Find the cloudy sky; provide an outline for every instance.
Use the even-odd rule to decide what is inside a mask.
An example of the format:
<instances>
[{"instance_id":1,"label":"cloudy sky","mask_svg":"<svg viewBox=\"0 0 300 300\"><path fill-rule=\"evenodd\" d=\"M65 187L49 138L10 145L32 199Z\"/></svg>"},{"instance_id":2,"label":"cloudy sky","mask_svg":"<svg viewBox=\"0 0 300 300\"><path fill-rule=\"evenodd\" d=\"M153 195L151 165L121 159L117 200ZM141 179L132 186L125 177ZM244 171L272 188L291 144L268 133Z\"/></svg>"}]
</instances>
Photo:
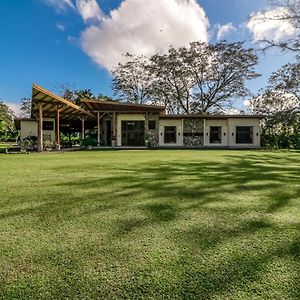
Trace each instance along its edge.
<instances>
[{"instance_id":1,"label":"cloudy sky","mask_svg":"<svg viewBox=\"0 0 300 300\"><path fill-rule=\"evenodd\" d=\"M257 48L256 40L268 37L278 40L294 33L292 26L276 21L270 21L261 25L260 11L265 8L270 16L279 12L269 9L267 0L74 0L0 0L0 99L12 105L13 109L17 110L19 100L23 97L30 97L33 82L52 90L57 83L68 82L78 89L91 89L95 94L101 93L111 95L111 82L110 69L124 58L122 54L127 52L148 55L166 51L170 45L177 46L186 45L190 42L199 40L213 43L219 40L237 41L244 40L247 46ZM264 87L268 76L282 65L293 58L289 55L274 51L260 56L260 64L256 69L264 76L247 84L254 93ZM243 109L243 100L235 104L238 109Z\"/></svg>"}]
</instances>

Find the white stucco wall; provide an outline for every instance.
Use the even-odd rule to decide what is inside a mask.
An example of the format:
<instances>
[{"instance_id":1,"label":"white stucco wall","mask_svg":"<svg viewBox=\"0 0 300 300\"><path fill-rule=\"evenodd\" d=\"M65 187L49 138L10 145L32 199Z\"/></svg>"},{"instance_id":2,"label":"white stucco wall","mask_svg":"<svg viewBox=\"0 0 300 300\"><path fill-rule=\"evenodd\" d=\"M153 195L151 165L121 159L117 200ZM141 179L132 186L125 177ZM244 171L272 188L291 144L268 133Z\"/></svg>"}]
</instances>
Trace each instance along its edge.
<instances>
[{"instance_id":1,"label":"white stucco wall","mask_svg":"<svg viewBox=\"0 0 300 300\"><path fill-rule=\"evenodd\" d=\"M205 124L205 128L204 135L205 141L204 145L208 147L227 147L229 144L228 125L228 124L227 120L222 120L206 119ZM213 126L221 126L221 143L210 143L210 127Z\"/></svg>"},{"instance_id":2,"label":"white stucco wall","mask_svg":"<svg viewBox=\"0 0 300 300\"><path fill-rule=\"evenodd\" d=\"M29 136L34 136L38 137L38 122L36 121L21 120L21 139L24 139L28 137ZM43 130L44 140L48 140L48 136L52 142L55 141L55 119L53 118L43 118L43 121L53 121L54 123L54 129L52 130Z\"/></svg>"},{"instance_id":3,"label":"white stucco wall","mask_svg":"<svg viewBox=\"0 0 300 300\"><path fill-rule=\"evenodd\" d=\"M259 148L260 146L260 135L261 137L260 130L260 120L258 119L248 118L250 119L244 118L240 119L236 118L230 118L229 120L228 118L229 139L229 146L231 147L246 148ZM251 144L236 144L236 126L252 126L253 128L253 143Z\"/></svg>"},{"instance_id":4,"label":"white stucco wall","mask_svg":"<svg viewBox=\"0 0 300 300\"><path fill-rule=\"evenodd\" d=\"M33 136L37 137L38 135L38 124L36 121L22 120L20 122L21 134L21 138L22 140L28 137L29 136Z\"/></svg>"},{"instance_id":5,"label":"white stucco wall","mask_svg":"<svg viewBox=\"0 0 300 300\"><path fill-rule=\"evenodd\" d=\"M229 147L236 148L260 148L260 120L251 118L230 118L226 120L222 120L206 119L205 124L205 147ZM236 126L253 126L253 144L236 144ZM222 143L214 144L216 143L210 144L210 126L222 126Z\"/></svg>"},{"instance_id":6,"label":"white stucco wall","mask_svg":"<svg viewBox=\"0 0 300 300\"><path fill-rule=\"evenodd\" d=\"M182 147L183 145L183 124L181 119L177 120L167 119L165 120L159 120L159 146L164 147ZM169 143L165 144L164 141L164 127L166 126L176 126L176 143L171 144Z\"/></svg>"},{"instance_id":7,"label":"white stucco wall","mask_svg":"<svg viewBox=\"0 0 300 300\"><path fill-rule=\"evenodd\" d=\"M122 146L122 125L122 121L145 121L145 116L142 114L120 114L118 115L117 116L117 146Z\"/></svg>"}]
</instances>

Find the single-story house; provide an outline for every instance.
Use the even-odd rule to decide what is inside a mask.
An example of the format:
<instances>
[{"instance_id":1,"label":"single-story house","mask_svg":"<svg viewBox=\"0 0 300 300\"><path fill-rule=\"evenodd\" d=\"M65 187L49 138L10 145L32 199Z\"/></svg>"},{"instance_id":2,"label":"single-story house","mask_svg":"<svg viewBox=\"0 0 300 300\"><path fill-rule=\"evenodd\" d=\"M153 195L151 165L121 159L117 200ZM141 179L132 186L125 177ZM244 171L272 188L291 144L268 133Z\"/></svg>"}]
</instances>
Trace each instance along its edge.
<instances>
[{"instance_id":1,"label":"single-story house","mask_svg":"<svg viewBox=\"0 0 300 300\"><path fill-rule=\"evenodd\" d=\"M84 99L81 107L39 86L34 84L32 92L32 113L31 118L20 118L15 121L21 132L21 140L31 137L36 137L39 152L43 150L44 141L55 142L56 146L60 148L61 133L74 132L79 132L82 140L90 132L94 133L99 147L125 147L174 148L260 148L260 124L261 116L253 115L220 115L213 114L171 115L166 113L163 106L122 103L111 101L99 101Z\"/></svg>"}]
</instances>

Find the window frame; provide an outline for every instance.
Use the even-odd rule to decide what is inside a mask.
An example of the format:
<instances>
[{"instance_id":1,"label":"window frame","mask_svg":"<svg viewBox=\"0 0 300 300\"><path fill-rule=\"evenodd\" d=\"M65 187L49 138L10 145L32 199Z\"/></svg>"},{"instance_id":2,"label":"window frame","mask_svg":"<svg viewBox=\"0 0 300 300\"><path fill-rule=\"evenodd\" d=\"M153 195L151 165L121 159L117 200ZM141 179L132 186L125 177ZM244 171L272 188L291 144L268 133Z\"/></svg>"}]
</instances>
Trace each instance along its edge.
<instances>
[{"instance_id":1,"label":"window frame","mask_svg":"<svg viewBox=\"0 0 300 300\"><path fill-rule=\"evenodd\" d=\"M253 144L254 140L253 130L253 126L243 125L241 126L236 126L236 130L235 139L236 144ZM249 128L249 132L245 131L246 130L238 132L238 127L239 129L244 128ZM249 134L249 139L246 139L245 136L247 134ZM244 135L244 138L240 139L241 135Z\"/></svg>"},{"instance_id":2,"label":"window frame","mask_svg":"<svg viewBox=\"0 0 300 300\"><path fill-rule=\"evenodd\" d=\"M43 131L53 131L54 129L54 121L45 120L44 122L43 120ZM49 126L44 126L46 125L50 125L51 123L51 126L47 127Z\"/></svg>"},{"instance_id":3,"label":"window frame","mask_svg":"<svg viewBox=\"0 0 300 300\"><path fill-rule=\"evenodd\" d=\"M172 125L170 126L166 125L165 127L164 125L164 144L177 144L177 126ZM171 135L174 135L174 138L172 139ZM174 128L173 129L172 131L170 128ZM169 128L169 129L168 131L167 128Z\"/></svg>"},{"instance_id":4,"label":"window frame","mask_svg":"<svg viewBox=\"0 0 300 300\"><path fill-rule=\"evenodd\" d=\"M217 125L219 126L210 126L209 143L212 144L222 144L222 126ZM214 127L214 129L218 128L218 130L212 130ZM217 140L215 137L217 137L214 135L218 135L218 136ZM213 138L214 136L214 140Z\"/></svg>"}]
</instances>

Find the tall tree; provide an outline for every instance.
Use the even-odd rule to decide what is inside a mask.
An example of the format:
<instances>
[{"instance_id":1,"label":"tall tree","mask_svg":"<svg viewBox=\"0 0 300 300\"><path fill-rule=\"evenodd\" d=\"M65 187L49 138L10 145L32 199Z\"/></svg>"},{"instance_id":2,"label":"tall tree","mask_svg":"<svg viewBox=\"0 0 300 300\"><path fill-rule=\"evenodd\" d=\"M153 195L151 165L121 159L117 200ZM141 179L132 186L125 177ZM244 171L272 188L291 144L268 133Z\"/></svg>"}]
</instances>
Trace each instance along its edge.
<instances>
[{"instance_id":1,"label":"tall tree","mask_svg":"<svg viewBox=\"0 0 300 300\"><path fill-rule=\"evenodd\" d=\"M72 101L74 100L75 89L74 84L72 84L69 82L63 82L61 83L56 83L54 86L54 88L57 94L63 98L67 100Z\"/></svg>"},{"instance_id":2,"label":"tall tree","mask_svg":"<svg viewBox=\"0 0 300 300\"><path fill-rule=\"evenodd\" d=\"M73 97L71 101L77 105L80 106L82 106L82 104L81 100L86 99L94 99L96 98L93 94L90 89L86 90L77 90L73 93Z\"/></svg>"},{"instance_id":3,"label":"tall tree","mask_svg":"<svg viewBox=\"0 0 300 300\"><path fill-rule=\"evenodd\" d=\"M243 49L243 43L219 43L215 45L210 45L200 42L196 42L187 47L176 49L171 46L167 54L156 54L149 58L149 60L137 58L133 56L128 56L131 60L124 64L120 64L114 71L113 87L116 94L120 95L123 100L130 102L144 103L147 102L165 105L168 111L172 113L205 113L223 110L224 106L229 105L232 99L246 95L248 91L245 85L246 80L250 80L259 76L255 71L254 68L258 61L257 57L252 49Z\"/></svg>"},{"instance_id":4,"label":"tall tree","mask_svg":"<svg viewBox=\"0 0 300 300\"><path fill-rule=\"evenodd\" d=\"M15 137L15 131L14 122L13 117L14 119L14 114L12 110L4 103L1 100L0 103L0 140L3 141L10 139Z\"/></svg>"},{"instance_id":5,"label":"tall tree","mask_svg":"<svg viewBox=\"0 0 300 300\"><path fill-rule=\"evenodd\" d=\"M269 89L280 90L284 90L289 93L291 93L298 98L298 99L300 103L300 57L296 62L287 64L282 67L277 71L273 73L269 80Z\"/></svg>"},{"instance_id":6,"label":"tall tree","mask_svg":"<svg viewBox=\"0 0 300 300\"><path fill-rule=\"evenodd\" d=\"M300 147L300 67L299 63L289 63L271 75L268 86L265 91L262 91L260 96L254 98L250 101L250 105L254 112L266 115L263 125L263 139L267 141L267 144L280 147Z\"/></svg>"},{"instance_id":7,"label":"tall tree","mask_svg":"<svg viewBox=\"0 0 300 300\"><path fill-rule=\"evenodd\" d=\"M147 69L148 61L146 57L142 56L135 56L128 53L125 55L127 62L119 64L112 72L113 77L112 86L114 96L118 98L123 101L141 104L149 102L149 89L150 77L149 73Z\"/></svg>"},{"instance_id":8,"label":"tall tree","mask_svg":"<svg viewBox=\"0 0 300 300\"><path fill-rule=\"evenodd\" d=\"M90 99L97 100L98 98L94 95L90 89L76 89L74 88L74 84L70 84L69 82L62 82L64 83L59 83L55 85L55 88L58 94L59 95L63 98L70 101L79 106L83 106L81 100L84 99Z\"/></svg>"},{"instance_id":9,"label":"tall tree","mask_svg":"<svg viewBox=\"0 0 300 300\"><path fill-rule=\"evenodd\" d=\"M191 110L197 113L205 113L209 111L222 111L227 106L231 106L233 100L237 98L246 96L250 93L246 87L245 82L260 76L255 71L254 67L258 64L258 59L253 49L244 49L242 42L232 43L221 42L214 45L209 45L199 42L191 43L190 47L179 50L184 59L187 68L193 81L193 95L194 101Z\"/></svg>"},{"instance_id":10,"label":"tall tree","mask_svg":"<svg viewBox=\"0 0 300 300\"><path fill-rule=\"evenodd\" d=\"M259 96L252 99L250 102L252 108L255 112L262 113L268 115L285 115L288 120L290 115L299 114L300 110L300 65L297 61L296 63L289 63L280 68L279 70L273 73L269 79L269 83L265 91L262 91L262 95Z\"/></svg>"},{"instance_id":11,"label":"tall tree","mask_svg":"<svg viewBox=\"0 0 300 300\"><path fill-rule=\"evenodd\" d=\"M266 25L264 23L272 21L277 22L284 24L289 24L293 30L294 34L282 37L279 42L276 37L274 38L270 37L264 39L258 42L265 44L264 50L271 48L278 48L282 50L288 50L294 52L298 55L300 54L300 0L270 0L271 6L273 10L267 10L263 11L256 15L255 14L250 17L250 21L253 20L257 22L261 23L261 27Z\"/></svg>"},{"instance_id":12,"label":"tall tree","mask_svg":"<svg viewBox=\"0 0 300 300\"><path fill-rule=\"evenodd\" d=\"M170 46L168 53L164 55L157 54L151 57L149 68L151 76L151 80L149 83L149 94L154 102L158 104L164 104L169 112L176 113L190 113L191 111L193 80L184 61L184 55L178 50Z\"/></svg>"},{"instance_id":13,"label":"tall tree","mask_svg":"<svg viewBox=\"0 0 300 300\"><path fill-rule=\"evenodd\" d=\"M21 99L20 110L20 116L24 118L30 118L31 114L31 108L32 102L30 98L23 98Z\"/></svg>"}]
</instances>

